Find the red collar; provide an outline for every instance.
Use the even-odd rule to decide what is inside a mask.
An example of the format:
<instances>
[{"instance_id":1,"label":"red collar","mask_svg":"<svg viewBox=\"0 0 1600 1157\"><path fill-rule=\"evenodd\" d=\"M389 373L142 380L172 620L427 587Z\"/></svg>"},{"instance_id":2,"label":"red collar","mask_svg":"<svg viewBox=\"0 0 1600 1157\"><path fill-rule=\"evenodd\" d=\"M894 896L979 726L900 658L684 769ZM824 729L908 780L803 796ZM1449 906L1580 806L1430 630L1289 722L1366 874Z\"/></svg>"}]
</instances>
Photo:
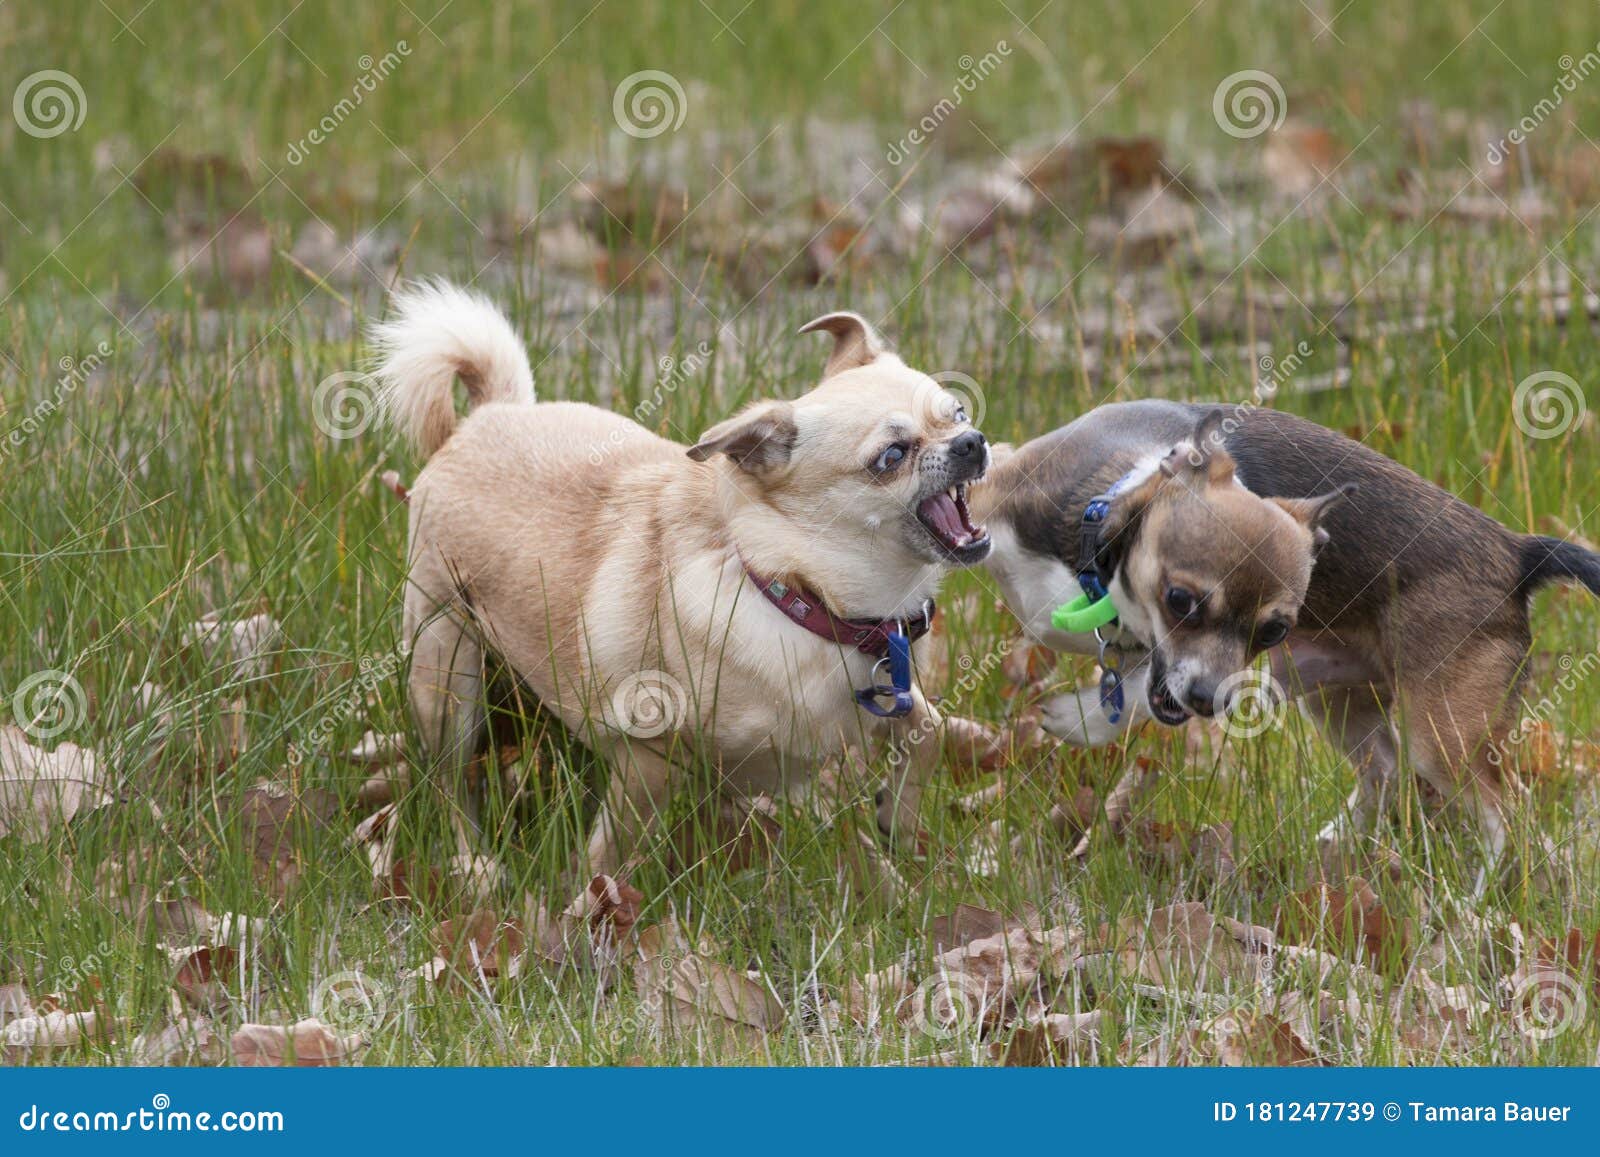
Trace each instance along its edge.
<instances>
[{"instance_id":1,"label":"red collar","mask_svg":"<svg viewBox=\"0 0 1600 1157\"><path fill-rule=\"evenodd\" d=\"M937 608L933 599L927 599L917 616L904 619L862 620L840 618L831 613L817 597L802 588L792 587L776 579L765 579L745 563L746 573L765 597L792 621L824 639L840 644L854 646L864 654L881 659L888 653L890 634L901 629L913 643L930 631Z\"/></svg>"}]
</instances>

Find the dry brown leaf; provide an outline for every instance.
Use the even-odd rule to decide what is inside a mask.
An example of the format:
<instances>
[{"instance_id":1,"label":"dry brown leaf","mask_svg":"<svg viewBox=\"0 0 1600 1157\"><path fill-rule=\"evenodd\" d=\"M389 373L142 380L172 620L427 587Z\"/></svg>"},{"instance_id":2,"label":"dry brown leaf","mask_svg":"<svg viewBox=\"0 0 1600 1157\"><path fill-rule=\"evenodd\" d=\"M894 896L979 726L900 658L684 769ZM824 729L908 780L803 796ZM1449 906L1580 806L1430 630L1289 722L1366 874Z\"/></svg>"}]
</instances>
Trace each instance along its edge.
<instances>
[{"instance_id":1,"label":"dry brown leaf","mask_svg":"<svg viewBox=\"0 0 1600 1157\"><path fill-rule=\"evenodd\" d=\"M990 1057L1007 1067L1055 1067L1097 1062L1101 1043L1101 1029L1105 1017L1102 1009L1069 1014L1045 1014L1041 1019L1019 1023L1005 1042L995 1042L989 1046Z\"/></svg>"},{"instance_id":2,"label":"dry brown leaf","mask_svg":"<svg viewBox=\"0 0 1600 1157\"><path fill-rule=\"evenodd\" d=\"M966 946L974 941L1000 935L1014 928L1038 926L1038 913L1030 907L1021 918L1012 917L981 907L964 903L957 905L949 915L936 917L928 922L927 935L938 953Z\"/></svg>"},{"instance_id":3,"label":"dry brown leaf","mask_svg":"<svg viewBox=\"0 0 1600 1157\"><path fill-rule=\"evenodd\" d=\"M499 920L491 911L478 910L463 918L442 922L435 931L433 939L439 956L452 967L470 975L478 973L490 978L509 975L512 963L521 956L528 940L519 920Z\"/></svg>"},{"instance_id":4,"label":"dry brown leaf","mask_svg":"<svg viewBox=\"0 0 1600 1157\"><path fill-rule=\"evenodd\" d=\"M171 984L175 991L192 1006L202 1009L210 1009L227 1002L225 977L237 967L238 954L234 948L226 945L215 946L196 945L166 949L169 959L177 968Z\"/></svg>"},{"instance_id":5,"label":"dry brown leaf","mask_svg":"<svg viewBox=\"0 0 1600 1157\"><path fill-rule=\"evenodd\" d=\"M1323 883L1290 897L1279 910L1277 924L1282 939L1321 948L1350 958L1363 960L1385 975L1398 976L1405 971L1412 953L1412 937L1409 922L1390 915L1366 879L1352 875L1341 890Z\"/></svg>"},{"instance_id":6,"label":"dry brown leaf","mask_svg":"<svg viewBox=\"0 0 1600 1157\"><path fill-rule=\"evenodd\" d=\"M1062 927L1040 930L1036 927L1016 927L937 954L923 982L914 988L898 1010L900 1020L924 1023L942 1031L969 1024L987 1032L1037 992L1041 976L1065 977L1077 956L1083 939L1078 931ZM887 994L893 985L883 976L866 978L859 993L852 985L849 1009L865 1008L873 1015L870 993L875 988Z\"/></svg>"},{"instance_id":7,"label":"dry brown leaf","mask_svg":"<svg viewBox=\"0 0 1600 1157\"><path fill-rule=\"evenodd\" d=\"M58 1008L11 1020L0 1032L0 1049L7 1064L18 1064L48 1051L69 1048L96 1037L101 1030L98 1010L70 1012Z\"/></svg>"},{"instance_id":8,"label":"dry brown leaf","mask_svg":"<svg viewBox=\"0 0 1600 1157\"><path fill-rule=\"evenodd\" d=\"M1008 698L1014 698L1020 695L1030 698L1036 697L1053 674L1058 658L1054 650L1020 637L1013 641L1002 662L1001 668L1004 679L1000 689L1002 694Z\"/></svg>"},{"instance_id":9,"label":"dry brown leaf","mask_svg":"<svg viewBox=\"0 0 1600 1157\"><path fill-rule=\"evenodd\" d=\"M1187 991L1196 989L1218 991L1259 982L1268 967L1276 941L1271 930L1227 919L1215 919L1200 903L1185 903L1155 910L1146 917L1126 917L1115 926L1102 925L1091 942L1090 951L1114 954L1124 972L1148 983Z\"/></svg>"},{"instance_id":10,"label":"dry brown leaf","mask_svg":"<svg viewBox=\"0 0 1600 1157\"><path fill-rule=\"evenodd\" d=\"M14 1020L30 1017L35 1014L35 1010L23 984L18 982L0 986L0 1029Z\"/></svg>"},{"instance_id":11,"label":"dry brown leaf","mask_svg":"<svg viewBox=\"0 0 1600 1157\"><path fill-rule=\"evenodd\" d=\"M210 661L224 660L231 663L232 678L246 680L263 677L268 672L273 650L282 645L283 637L279 623L269 615L262 613L243 620L224 620L214 611L190 626L184 633L184 642L189 645L197 645Z\"/></svg>"},{"instance_id":12,"label":"dry brown leaf","mask_svg":"<svg viewBox=\"0 0 1600 1157\"><path fill-rule=\"evenodd\" d=\"M130 1045L131 1063L142 1066L205 1065L221 1064L226 1055L223 1040L210 1020L198 1015L183 1015L153 1034L140 1034Z\"/></svg>"},{"instance_id":13,"label":"dry brown leaf","mask_svg":"<svg viewBox=\"0 0 1600 1157\"><path fill-rule=\"evenodd\" d=\"M687 949L681 932L674 924L653 926L640 933L637 940L638 960L633 973L638 994L657 1028L665 1032L677 1032L699 1028L728 1034L749 1043L781 1026L786 1012L764 976L759 972L738 970Z\"/></svg>"},{"instance_id":14,"label":"dry brown leaf","mask_svg":"<svg viewBox=\"0 0 1600 1157\"><path fill-rule=\"evenodd\" d=\"M985 771L992 770L1005 760L1007 753L1002 734L996 729L963 716L945 715L941 727L941 756L956 783L969 782Z\"/></svg>"},{"instance_id":15,"label":"dry brown leaf","mask_svg":"<svg viewBox=\"0 0 1600 1157\"><path fill-rule=\"evenodd\" d=\"M1127 834L1147 857L1173 868L1179 868L1192 865L1202 877L1218 883L1230 879L1236 872L1233 831L1231 824L1223 823L1195 829L1184 825L1154 820L1137 820L1131 826Z\"/></svg>"},{"instance_id":16,"label":"dry brown leaf","mask_svg":"<svg viewBox=\"0 0 1600 1157\"><path fill-rule=\"evenodd\" d=\"M262 781L245 790L241 798L237 818L244 842L251 852L253 872L257 883L269 894L280 899L286 896L298 882L303 870L297 837L307 826L324 826L338 813L338 797L327 789L309 787L296 790L292 785Z\"/></svg>"},{"instance_id":17,"label":"dry brown leaf","mask_svg":"<svg viewBox=\"0 0 1600 1157\"><path fill-rule=\"evenodd\" d=\"M366 1045L359 1033L341 1035L315 1018L309 1018L288 1026L246 1023L232 1034L230 1044L234 1062L241 1067L327 1067L342 1064Z\"/></svg>"},{"instance_id":18,"label":"dry brown leaf","mask_svg":"<svg viewBox=\"0 0 1600 1157\"><path fill-rule=\"evenodd\" d=\"M107 789L105 774L94 752L65 741L49 752L33 745L22 728L10 724L0 727L0 837L15 834L25 843L38 842L79 814L111 803L113 798Z\"/></svg>"},{"instance_id":19,"label":"dry brown leaf","mask_svg":"<svg viewBox=\"0 0 1600 1157\"><path fill-rule=\"evenodd\" d=\"M1204 1023L1200 1028L1209 1039L1209 1050L1216 1063L1231 1067L1257 1065L1282 1066L1311 1066L1323 1064L1315 1047L1316 1037L1298 993L1282 994L1261 1011L1236 1010L1227 1012Z\"/></svg>"}]
</instances>

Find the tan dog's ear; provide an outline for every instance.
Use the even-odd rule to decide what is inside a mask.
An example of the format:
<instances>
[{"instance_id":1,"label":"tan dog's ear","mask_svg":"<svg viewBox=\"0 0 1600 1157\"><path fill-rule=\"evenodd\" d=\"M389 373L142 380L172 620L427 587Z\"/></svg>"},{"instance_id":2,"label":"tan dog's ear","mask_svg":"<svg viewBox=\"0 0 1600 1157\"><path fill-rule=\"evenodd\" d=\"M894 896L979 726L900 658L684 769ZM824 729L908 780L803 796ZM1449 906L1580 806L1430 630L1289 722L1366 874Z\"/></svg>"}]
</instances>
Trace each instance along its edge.
<instances>
[{"instance_id":1,"label":"tan dog's ear","mask_svg":"<svg viewBox=\"0 0 1600 1157\"><path fill-rule=\"evenodd\" d=\"M1321 524L1328 511L1357 491L1358 484L1350 482L1322 495L1303 499L1294 499L1277 497L1270 499L1312 532L1314 551L1319 551L1329 540L1328 533Z\"/></svg>"},{"instance_id":2,"label":"tan dog's ear","mask_svg":"<svg viewBox=\"0 0 1600 1157\"><path fill-rule=\"evenodd\" d=\"M718 453L724 454L746 471L755 474L777 470L788 463L798 434L791 403L769 401L757 403L706 431L698 442L686 452L694 461L704 461Z\"/></svg>"},{"instance_id":3,"label":"tan dog's ear","mask_svg":"<svg viewBox=\"0 0 1600 1157\"><path fill-rule=\"evenodd\" d=\"M826 332L834 337L834 345L824 369L824 378L831 377L843 371L868 365L887 351L884 342L866 320L856 313L840 311L819 317L800 328L799 333Z\"/></svg>"}]
</instances>

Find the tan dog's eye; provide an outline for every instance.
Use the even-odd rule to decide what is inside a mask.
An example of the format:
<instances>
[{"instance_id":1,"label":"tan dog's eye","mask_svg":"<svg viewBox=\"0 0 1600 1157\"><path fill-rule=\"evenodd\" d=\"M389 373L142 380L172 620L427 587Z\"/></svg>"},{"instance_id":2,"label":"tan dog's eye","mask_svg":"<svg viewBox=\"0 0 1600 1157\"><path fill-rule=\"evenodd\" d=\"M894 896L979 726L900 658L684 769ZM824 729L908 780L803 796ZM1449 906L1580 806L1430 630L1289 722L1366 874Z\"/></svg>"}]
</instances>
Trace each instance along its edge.
<instances>
[{"instance_id":1,"label":"tan dog's eye","mask_svg":"<svg viewBox=\"0 0 1600 1157\"><path fill-rule=\"evenodd\" d=\"M875 461L872 468L875 473L886 473L892 471L907 457L908 447L902 443L896 443L890 445L883 450Z\"/></svg>"}]
</instances>

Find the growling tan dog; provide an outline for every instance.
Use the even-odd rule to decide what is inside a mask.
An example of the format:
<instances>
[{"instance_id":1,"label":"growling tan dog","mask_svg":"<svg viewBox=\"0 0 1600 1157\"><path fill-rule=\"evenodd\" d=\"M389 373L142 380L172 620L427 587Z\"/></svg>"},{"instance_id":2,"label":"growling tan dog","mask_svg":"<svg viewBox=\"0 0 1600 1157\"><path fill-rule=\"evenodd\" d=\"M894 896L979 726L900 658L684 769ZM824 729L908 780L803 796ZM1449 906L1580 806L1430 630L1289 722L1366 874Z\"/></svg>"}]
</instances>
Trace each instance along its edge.
<instances>
[{"instance_id":1,"label":"growling tan dog","mask_svg":"<svg viewBox=\"0 0 1600 1157\"><path fill-rule=\"evenodd\" d=\"M952 395L889 352L865 321L851 313L828 314L804 327L834 338L821 384L796 399L757 401L685 447L603 408L568 402L536 403L525 350L505 319L484 299L440 283L397 295L392 316L373 331L387 413L428 461L410 496L409 574L404 630L413 645L410 696L421 734L437 766L460 781L483 731L482 686L485 652L498 653L547 709L612 766L611 786L587 850L587 875L615 872L692 760L713 767L724 791L735 796L781 790L844 746L938 724L919 689L910 688L909 714L884 722L858 708L856 692L884 679L877 655L891 630L916 631L946 570L983 561L990 539L966 515L965 490L988 466L988 448ZM879 803L879 826L904 837L914 826L921 778L935 757L932 743L914 746L903 781ZM470 413L458 421L453 398L456 379L465 387Z\"/></svg>"}]
</instances>

